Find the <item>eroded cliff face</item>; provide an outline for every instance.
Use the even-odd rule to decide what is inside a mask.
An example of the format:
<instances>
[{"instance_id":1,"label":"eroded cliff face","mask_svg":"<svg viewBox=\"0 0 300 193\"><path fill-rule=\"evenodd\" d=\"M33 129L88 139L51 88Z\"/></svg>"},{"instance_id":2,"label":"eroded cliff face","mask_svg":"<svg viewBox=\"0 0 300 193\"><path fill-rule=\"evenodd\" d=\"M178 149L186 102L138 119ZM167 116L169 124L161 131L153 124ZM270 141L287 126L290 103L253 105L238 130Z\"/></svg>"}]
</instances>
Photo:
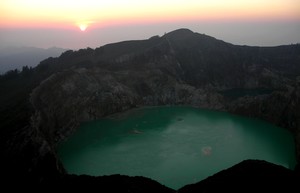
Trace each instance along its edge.
<instances>
[{"instance_id":1,"label":"eroded cliff face","mask_svg":"<svg viewBox=\"0 0 300 193\"><path fill-rule=\"evenodd\" d=\"M132 108L140 106L175 105L188 105L196 107L203 108L226 111L233 113L262 119L289 130L294 134L295 138L298 162L300 159L300 141L299 134L300 116L299 112L300 106L300 97L299 84L288 85L284 88L267 94L239 97L233 100L228 100L213 87L197 88L160 71L161 70L149 70L145 72L124 71L114 72L97 68L90 69L80 68L61 72L55 74L50 77L34 90L31 95L31 101L36 111L34 116L32 116L32 125L43 134L54 148L59 142L74 132L81 122L93 120L112 114L125 111Z\"/></svg>"},{"instance_id":2,"label":"eroded cliff face","mask_svg":"<svg viewBox=\"0 0 300 193\"><path fill-rule=\"evenodd\" d=\"M152 70L136 72L134 71L126 71L114 72L97 68L90 69L80 68L57 73L53 75L41 83L31 94L31 101L35 109L35 113L32 117L32 125L38 130L42 132L53 145L66 137L76 129L81 122L93 120L118 112L122 112L134 107L141 106L174 105L191 105L197 107L215 109L223 109L222 96L216 92L205 89L196 88L177 80L172 76L165 74L159 70Z\"/></svg>"},{"instance_id":3,"label":"eroded cliff face","mask_svg":"<svg viewBox=\"0 0 300 193\"><path fill-rule=\"evenodd\" d=\"M253 97L248 96L239 98L239 99L228 104L226 108L228 111L233 113L251 117L263 119L276 125L287 129L294 135L296 147L296 157L299 164L300 158L300 102L300 83L299 78L293 86L289 85L284 89L280 91L276 91L268 95L257 96Z\"/></svg>"}]
</instances>

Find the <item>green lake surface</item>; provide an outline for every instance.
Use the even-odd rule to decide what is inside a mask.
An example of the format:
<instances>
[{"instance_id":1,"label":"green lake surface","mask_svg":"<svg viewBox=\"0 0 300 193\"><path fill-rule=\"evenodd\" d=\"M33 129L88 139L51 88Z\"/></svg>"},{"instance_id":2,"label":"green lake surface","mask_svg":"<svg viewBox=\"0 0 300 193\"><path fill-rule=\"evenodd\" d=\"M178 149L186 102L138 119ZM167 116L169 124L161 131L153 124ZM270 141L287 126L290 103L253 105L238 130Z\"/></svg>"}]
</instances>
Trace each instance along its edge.
<instances>
[{"instance_id":1,"label":"green lake surface","mask_svg":"<svg viewBox=\"0 0 300 193\"><path fill-rule=\"evenodd\" d=\"M230 167L246 159L259 159L264 160L293 169L296 163L295 154L295 145L292 135L286 130L263 121L238 116L223 112L219 112L188 107L153 107L136 109L99 120L85 123L71 136L58 147L58 154L69 174L85 174L97 176L103 175L120 174L132 176L145 176L157 181L173 189L177 189L185 185L198 182L222 170Z\"/></svg>"}]
</instances>

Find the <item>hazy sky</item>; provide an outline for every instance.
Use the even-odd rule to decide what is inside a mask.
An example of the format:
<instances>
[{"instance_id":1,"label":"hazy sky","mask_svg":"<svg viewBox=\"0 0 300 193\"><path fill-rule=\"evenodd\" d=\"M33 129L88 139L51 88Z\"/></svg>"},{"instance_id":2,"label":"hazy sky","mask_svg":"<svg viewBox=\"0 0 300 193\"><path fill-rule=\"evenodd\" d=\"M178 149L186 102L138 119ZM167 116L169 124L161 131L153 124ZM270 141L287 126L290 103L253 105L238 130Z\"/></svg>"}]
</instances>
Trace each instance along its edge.
<instances>
[{"instance_id":1,"label":"hazy sky","mask_svg":"<svg viewBox=\"0 0 300 193\"><path fill-rule=\"evenodd\" d=\"M74 49L90 47L94 48L109 43L133 39L145 39L155 35L162 35L167 32L180 28L188 28L199 33L204 33L234 44L269 46L296 43L300 43L300 0L150 0L54 0L0 0L0 46L33 46L46 48L55 46Z\"/></svg>"}]
</instances>

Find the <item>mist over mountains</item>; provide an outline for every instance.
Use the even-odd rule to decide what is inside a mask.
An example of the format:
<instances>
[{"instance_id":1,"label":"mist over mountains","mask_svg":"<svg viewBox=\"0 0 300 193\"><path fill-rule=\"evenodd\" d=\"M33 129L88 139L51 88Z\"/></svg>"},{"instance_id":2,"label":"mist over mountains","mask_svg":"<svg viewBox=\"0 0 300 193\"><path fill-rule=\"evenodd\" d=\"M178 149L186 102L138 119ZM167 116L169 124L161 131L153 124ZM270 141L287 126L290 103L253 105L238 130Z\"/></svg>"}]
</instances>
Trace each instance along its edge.
<instances>
[{"instance_id":1,"label":"mist over mountains","mask_svg":"<svg viewBox=\"0 0 300 193\"><path fill-rule=\"evenodd\" d=\"M66 51L66 49L55 47L53 47L46 49L34 47L6 47L4 48L0 48L0 74L3 74L8 71L16 69L21 70L23 66L34 67L39 64L39 62L49 57L55 57L59 56L62 52Z\"/></svg>"}]
</instances>

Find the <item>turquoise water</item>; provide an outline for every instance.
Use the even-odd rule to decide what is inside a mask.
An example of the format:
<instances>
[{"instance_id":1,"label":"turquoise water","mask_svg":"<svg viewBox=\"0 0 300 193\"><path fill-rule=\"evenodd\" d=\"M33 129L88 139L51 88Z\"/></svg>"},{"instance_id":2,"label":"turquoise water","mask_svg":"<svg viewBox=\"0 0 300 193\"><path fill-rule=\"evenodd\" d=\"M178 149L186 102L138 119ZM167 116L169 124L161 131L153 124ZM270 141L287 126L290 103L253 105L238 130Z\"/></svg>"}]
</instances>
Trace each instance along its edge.
<instances>
[{"instance_id":1,"label":"turquoise water","mask_svg":"<svg viewBox=\"0 0 300 193\"><path fill-rule=\"evenodd\" d=\"M293 169L296 163L294 143L292 135L283 129L262 121L232 115L228 113L197 109L189 107L152 107L132 110L128 112L103 119L82 124L76 133L58 147L58 153L67 171L72 174L104 175L119 174L148 177L176 190L184 185L197 182L219 171L232 166L246 159L261 159Z\"/></svg>"}]
</instances>

